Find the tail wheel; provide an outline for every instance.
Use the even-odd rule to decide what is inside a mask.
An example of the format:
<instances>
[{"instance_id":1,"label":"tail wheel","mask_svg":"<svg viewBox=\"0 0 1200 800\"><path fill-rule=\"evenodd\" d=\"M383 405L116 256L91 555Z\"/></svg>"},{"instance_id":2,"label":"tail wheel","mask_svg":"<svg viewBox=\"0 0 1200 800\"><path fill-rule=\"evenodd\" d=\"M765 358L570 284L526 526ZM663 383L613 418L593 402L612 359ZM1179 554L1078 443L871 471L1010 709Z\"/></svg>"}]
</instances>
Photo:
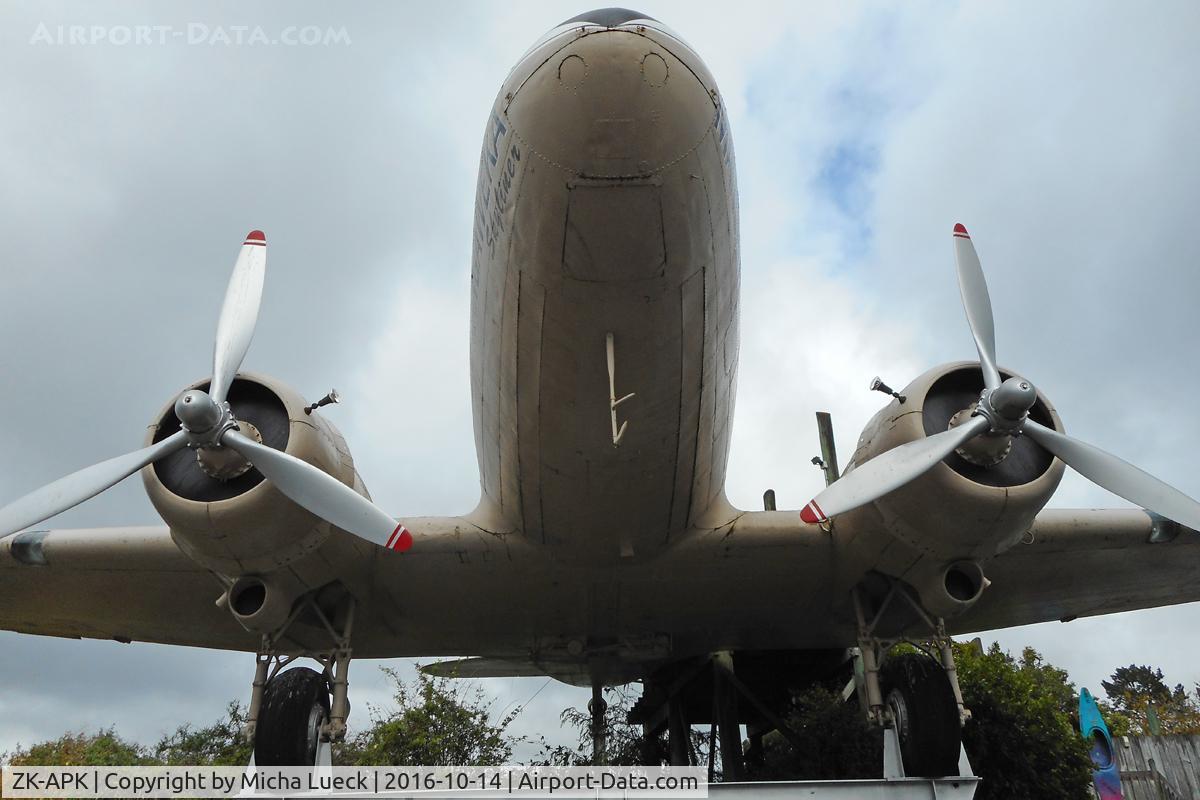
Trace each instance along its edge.
<instances>
[{"instance_id":1,"label":"tail wheel","mask_svg":"<svg viewBox=\"0 0 1200 800\"><path fill-rule=\"evenodd\" d=\"M891 713L898 737L906 774L911 776L930 777L957 775L961 738L961 726L957 704L947 676L939 663L921 654L903 653L889 658L880 669L886 708Z\"/></svg>"},{"instance_id":2,"label":"tail wheel","mask_svg":"<svg viewBox=\"0 0 1200 800\"><path fill-rule=\"evenodd\" d=\"M308 668L298 667L279 674L265 686L256 728L255 739L255 763L264 766L311 766L315 763L321 727L329 718L330 706L327 682L323 674Z\"/></svg>"}]
</instances>

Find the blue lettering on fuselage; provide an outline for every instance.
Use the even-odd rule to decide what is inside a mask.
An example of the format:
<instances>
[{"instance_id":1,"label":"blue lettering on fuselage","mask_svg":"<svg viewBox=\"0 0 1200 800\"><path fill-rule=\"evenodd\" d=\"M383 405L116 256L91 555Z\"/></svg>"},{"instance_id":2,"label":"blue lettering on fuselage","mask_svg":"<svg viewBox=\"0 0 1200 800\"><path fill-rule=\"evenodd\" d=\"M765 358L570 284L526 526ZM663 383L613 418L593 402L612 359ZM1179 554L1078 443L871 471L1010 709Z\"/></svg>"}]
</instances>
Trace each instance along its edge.
<instances>
[{"instance_id":1,"label":"blue lettering on fuselage","mask_svg":"<svg viewBox=\"0 0 1200 800\"><path fill-rule=\"evenodd\" d=\"M722 99L718 101L717 116L715 123L717 138L717 146L722 159L722 163L727 167L730 165L732 153L731 142L727 117L727 112Z\"/></svg>"},{"instance_id":2,"label":"blue lettering on fuselage","mask_svg":"<svg viewBox=\"0 0 1200 800\"><path fill-rule=\"evenodd\" d=\"M477 196L473 242L474 255L477 259L482 253L484 245L491 249L505 229L504 212L508 205L522 151L517 143L507 144L509 128L494 110L485 136L483 152L481 156L477 188Z\"/></svg>"}]
</instances>

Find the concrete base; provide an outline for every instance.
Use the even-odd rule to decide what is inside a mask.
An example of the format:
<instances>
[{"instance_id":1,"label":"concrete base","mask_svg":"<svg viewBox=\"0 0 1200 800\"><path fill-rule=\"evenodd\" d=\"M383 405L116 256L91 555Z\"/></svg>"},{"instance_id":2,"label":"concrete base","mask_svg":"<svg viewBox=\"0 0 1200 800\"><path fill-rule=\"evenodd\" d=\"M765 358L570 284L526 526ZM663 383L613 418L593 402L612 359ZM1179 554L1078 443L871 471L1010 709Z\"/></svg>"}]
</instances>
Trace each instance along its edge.
<instances>
[{"instance_id":1,"label":"concrete base","mask_svg":"<svg viewBox=\"0 0 1200 800\"><path fill-rule=\"evenodd\" d=\"M729 796L795 798L810 798L814 800L940 800L970 800L974 795L980 778L973 776L930 779L906 778L883 780L810 781L719 783L709 785L709 794Z\"/></svg>"},{"instance_id":2,"label":"concrete base","mask_svg":"<svg viewBox=\"0 0 1200 800\"><path fill-rule=\"evenodd\" d=\"M939 778L906 778L897 735L894 729L888 727L884 732L884 778L880 780L804 781L717 783L708 785L710 793L726 795L763 796L786 798L810 798L814 800L836 800L841 798L871 800L971 800L981 779L974 775L965 750L960 744L959 776Z\"/></svg>"}]
</instances>

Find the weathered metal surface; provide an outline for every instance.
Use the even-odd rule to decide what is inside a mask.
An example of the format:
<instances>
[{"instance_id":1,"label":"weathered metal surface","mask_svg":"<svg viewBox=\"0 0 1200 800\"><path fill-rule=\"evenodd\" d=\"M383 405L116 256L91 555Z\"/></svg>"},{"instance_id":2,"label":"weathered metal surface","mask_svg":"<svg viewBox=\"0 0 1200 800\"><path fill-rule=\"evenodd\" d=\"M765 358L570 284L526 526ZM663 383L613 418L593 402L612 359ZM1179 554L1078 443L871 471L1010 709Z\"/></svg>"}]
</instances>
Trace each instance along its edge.
<instances>
[{"instance_id":1,"label":"weathered metal surface","mask_svg":"<svg viewBox=\"0 0 1200 800\"><path fill-rule=\"evenodd\" d=\"M445 657L478 655L537 666L543 673L582 684L589 667L619 678L636 678L663 661L725 649L813 648L844 647L855 642L854 620L835 603L836 536L800 523L794 511L742 513L731 525L697 532L673 546L670 558L626 565L617 571L560 562L526 537L491 533L462 518L415 518L408 520L417 545L403 556L382 551L365 559L369 577L347 585L360 601L354 651L363 657ZM214 603L225 587L182 553L161 527L50 531L42 541L46 566L23 563L10 552L15 536L0 540L0 628L50 635L129 639L254 651L258 643ZM1192 579L1200 567L1200 537L1188 535L1166 544L1148 544L1149 518L1143 512L1045 511L1034 526L1030 544L1021 544L991 562L988 571L995 583L975 608L953 622L956 633L1198 599L1200 585ZM593 648L589 636L610 637L608 646ZM329 545L345 535L334 532Z\"/></svg>"}]
</instances>

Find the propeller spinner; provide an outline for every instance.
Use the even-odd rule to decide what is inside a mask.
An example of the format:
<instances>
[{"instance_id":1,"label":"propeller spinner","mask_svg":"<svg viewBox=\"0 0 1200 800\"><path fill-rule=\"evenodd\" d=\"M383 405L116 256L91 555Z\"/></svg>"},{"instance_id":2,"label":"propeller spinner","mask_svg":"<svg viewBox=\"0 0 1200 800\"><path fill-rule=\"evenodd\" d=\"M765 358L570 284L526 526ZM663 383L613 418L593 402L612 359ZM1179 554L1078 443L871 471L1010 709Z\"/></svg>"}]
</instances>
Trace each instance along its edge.
<instances>
[{"instance_id":1,"label":"propeller spinner","mask_svg":"<svg viewBox=\"0 0 1200 800\"><path fill-rule=\"evenodd\" d=\"M967 319L977 348L985 386L977 404L964 421L946 431L891 449L862 464L825 489L800 512L802 520L809 523L818 523L871 502L916 479L952 453L982 435L1007 436L1025 435L1094 483L1134 503L1193 529L1200 529L1200 504L1167 484L1105 451L1039 424L1027 416L1037 399L1036 388L1025 378L1013 377L1003 381L996 366L994 320L985 277L969 234L963 224L956 224L953 232L960 292Z\"/></svg>"},{"instance_id":2,"label":"propeller spinner","mask_svg":"<svg viewBox=\"0 0 1200 800\"><path fill-rule=\"evenodd\" d=\"M29 493L0 510L0 538L76 506L163 457L186 447L218 450L226 447L236 452L295 503L337 527L390 550L404 551L412 547L412 535L403 525L337 479L298 458L259 443L241 433L226 397L252 341L263 292L266 261L265 234L257 230L249 232L239 253L226 292L217 328L210 392L193 389L181 394L174 407L183 429L161 441L137 451L90 466Z\"/></svg>"}]
</instances>

